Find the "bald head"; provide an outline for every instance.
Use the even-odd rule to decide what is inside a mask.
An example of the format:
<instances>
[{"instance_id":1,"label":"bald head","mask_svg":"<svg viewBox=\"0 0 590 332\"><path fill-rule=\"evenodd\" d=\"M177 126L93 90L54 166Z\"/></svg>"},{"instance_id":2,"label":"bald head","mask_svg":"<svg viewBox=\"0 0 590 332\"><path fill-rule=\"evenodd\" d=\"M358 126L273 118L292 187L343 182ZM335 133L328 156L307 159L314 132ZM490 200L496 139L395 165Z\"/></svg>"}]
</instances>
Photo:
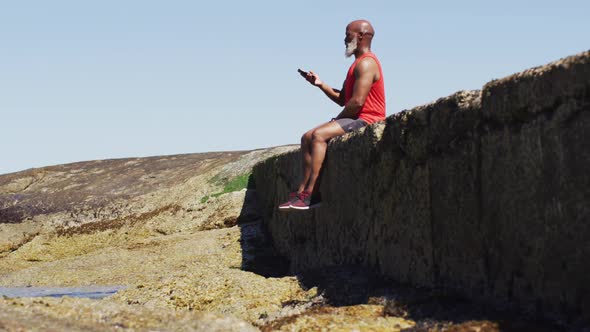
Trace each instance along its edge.
<instances>
[{"instance_id":1,"label":"bald head","mask_svg":"<svg viewBox=\"0 0 590 332\"><path fill-rule=\"evenodd\" d=\"M372 37L375 33L374 29L369 21L365 20L356 20L348 24L347 29L348 30L349 29L355 32L369 35Z\"/></svg>"},{"instance_id":2,"label":"bald head","mask_svg":"<svg viewBox=\"0 0 590 332\"><path fill-rule=\"evenodd\" d=\"M372 39L375 33L374 29L370 23L366 20L355 20L347 25L346 29L346 33L345 44L347 48L344 54L348 57L352 55L358 56L368 51L370 51Z\"/></svg>"}]
</instances>

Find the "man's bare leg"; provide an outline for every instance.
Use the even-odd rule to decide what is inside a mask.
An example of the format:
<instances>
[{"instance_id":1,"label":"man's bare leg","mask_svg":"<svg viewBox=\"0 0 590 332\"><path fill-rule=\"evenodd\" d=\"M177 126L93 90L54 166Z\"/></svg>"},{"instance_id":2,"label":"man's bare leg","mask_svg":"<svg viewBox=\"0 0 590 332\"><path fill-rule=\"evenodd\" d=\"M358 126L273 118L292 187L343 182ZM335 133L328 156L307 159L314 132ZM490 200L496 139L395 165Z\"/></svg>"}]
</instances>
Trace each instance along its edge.
<instances>
[{"instance_id":1,"label":"man's bare leg","mask_svg":"<svg viewBox=\"0 0 590 332\"><path fill-rule=\"evenodd\" d=\"M307 132L302 136L301 143L303 170L303 179L298 189L297 196L290 196L290 200L279 205L279 210L286 210L290 209L303 210L319 206L318 202L311 204L311 197L320 173L327 149L327 143L331 138L345 134L344 129L336 122L333 121L323 124Z\"/></svg>"},{"instance_id":2,"label":"man's bare leg","mask_svg":"<svg viewBox=\"0 0 590 332\"><path fill-rule=\"evenodd\" d=\"M321 168L325 158L328 141L332 138L346 134L343 128L336 122L332 121L324 124L313 130L311 142L311 174L305 190L312 194L321 169Z\"/></svg>"},{"instance_id":3,"label":"man's bare leg","mask_svg":"<svg viewBox=\"0 0 590 332\"><path fill-rule=\"evenodd\" d=\"M304 191L310 179L312 171L312 140L314 131L329 123L329 122L318 126L308 131L302 136L301 141L302 164L303 168L303 178L297 190L297 193Z\"/></svg>"},{"instance_id":4,"label":"man's bare leg","mask_svg":"<svg viewBox=\"0 0 590 332\"><path fill-rule=\"evenodd\" d=\"M311 137L312 133L315 128L303 134L301 141L302 164L303 172L303 178L297 190L297 193L304 191L307 184L309 180L311 174L312 158L311 141Z\"/></svg>"}]
</instances>

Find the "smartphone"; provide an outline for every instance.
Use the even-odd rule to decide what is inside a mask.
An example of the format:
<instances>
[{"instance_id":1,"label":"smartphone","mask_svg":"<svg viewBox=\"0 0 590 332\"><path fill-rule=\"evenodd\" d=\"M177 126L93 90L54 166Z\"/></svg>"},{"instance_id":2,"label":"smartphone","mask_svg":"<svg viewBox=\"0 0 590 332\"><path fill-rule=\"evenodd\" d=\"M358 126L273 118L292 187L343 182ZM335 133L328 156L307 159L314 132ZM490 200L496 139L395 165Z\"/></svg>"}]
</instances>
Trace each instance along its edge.
<instances>
[{"instance_id":1,"label":"smartphone","mask_svg":"<svg viewBox=\"0 0 590 332\"><path fill-rule=\"evenodd\" d=\"M306 78L308 74L309 73L300 69L298 69L299 74L303 77Z\"/></svg>"}]
</instances>

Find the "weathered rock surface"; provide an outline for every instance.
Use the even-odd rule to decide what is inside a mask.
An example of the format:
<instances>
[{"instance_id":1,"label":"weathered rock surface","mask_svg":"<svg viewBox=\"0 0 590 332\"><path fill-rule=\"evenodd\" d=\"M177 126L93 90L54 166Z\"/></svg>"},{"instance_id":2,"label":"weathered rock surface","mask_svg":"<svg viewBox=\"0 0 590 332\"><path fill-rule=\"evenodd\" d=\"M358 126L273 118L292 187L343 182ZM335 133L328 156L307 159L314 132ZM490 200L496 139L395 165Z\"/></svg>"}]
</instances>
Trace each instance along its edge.
<instances>
[{"instance_id":1,"label":"weathered rock surface","mask_svg":"<svg viewBox=\"0 0 590 332\"><path fill-rule=\"evenodd\" d=\"M48 286L122 285L129 288L99 302L82 299L6 299L1 301L0 330L114 330L123 328L136 330L245 331L256 330L251 324L259 319L261 315L282 310L282 302L305 301L317 294L314 289L304 290L294 277L268 278L241 268L250 263L250 252L262 235L259 225L257 212L249 201L253 199L252 190L238 188L228 192L223 187L237 177L248 175L253 164L271 155L293 149L289 146L255 151L172 156L141 159L86 162L45 168L0 176L1 227L0 284L7 287Z\"/></svg>"},{"instance_id":2,"label":"weathered rock surface","mask_svg":"<svg viewBox=\"0 0 590 332\"><path fill-rule=\"evenodd\" d=\"M33 239L37 234L73 228L72 232L91 232L102 229L113 229L124 225L149 223L151 232L168 233L189 229L197 230L220 227L208 223L236 225L234 211L243 206L243 195L222 195L206 202L201 202L204 197L222 191L223 185L238 175L247 173L254 163L281 151L287 151L293 147L285 147L251 151L206 153L157 157L91 161L40 168L0 176L0 255L6 254Z\"/></svg>"},{"instance_id":3,"label":"weathered rock surface","mask_svg":"<svg viewBox=\"0 0 590 332\"><path fill-rule=\"evenodd\" d=\"M416 285L455 290L471 298L514 306L527 312L580 325L590 324L590 182L590 52L586 52L535 68L486 84L481 91L462 91L433 103L396 114L382 122L330 142L321 183L322 207L311 211L285 214L277 210L277 206L298 183L301 173L299 152L295 151L271 158L255 166L254 174L265 221L277 251L290 258L292 272L337 265L357 264L398 280Z\"/></svg>"},{"instance_id":4,"label":"weathered rock surface","mask_svg":"<svg viewBox=\"0 0 590 332\"><path fill-rule=\"evenodd\" d=\"M4 331L117 331L125 330L144 331L164 330L185 331L201 331L205 332L214 331L259 331L254 327L242 320L225 315L210 313L201 313L173 310L162 308L156 311L147 309L137 305L133 306L112 302L83 299L61 298L44 298L30 299L0 299L0 329Z\"/></svg>"},{"instance_id":5,"label":"weathered rock surface","mask_svg":"<svg viewBox=\"0 0 590 332\"><path fill-rule=\"evenodd\" d=\"M293 146L250 151L97 161L48 167L0 176L0 287L125 286L125 290L102 300L72 298L0 299L0 329L12 331L33 330L130 330L245 331L256 330L410 331L515 330L559 331L564 329L545 322L531 322L480 306L435 289L418 290L383 278L383 274L404 282L459 290L466 295L511 302L523 308L583 322L588 305L587 266L581 263L588 253L587 195L588 176L582 172L588 163L587 137L588 97L588 54L584 54L488 84L481 92L463 92L401 114L331 143L323 180L324 208L309 213L277 215L276 206L297 179L300 162ZM289 264L270 247L258 213L256 192L261 193L265 221L276 245L289 259L294 275L286 275ZM269 159L256 168L256 189L245 182L254 163ZM537 106L528 106L529 88ZM517 112L497 100L518 106Z\"/></svg>"},{"instance_id":6,"label":"weathered rock surface","mask_svg":"<svg viewBox=\"0 0 590 332\"><path fill-rule=\"evenodd\" d=\"M25 211L22 221L15 217L0 225L3 251L0 257L0 287L24 287L21 291L70 287L87 289L99 286L122 286L126 288L111 296L100 300L77 298L38 298L0 299L0 330L95 331L115 330L150 331L182 330L191 331L276 331L356 330L365 331L417 329L421 331L455 327L461 329L465 324L488 331L500 331L497 317L466 305L438 303L439 295L400 287L383 289L374 277L356 269L327 269L296 276L285 275L288 263L281 259L268 244L256 207L256 190L232 186L223 189L224 183L243 178L253 164L273 154L288 151L293 147L283 147L221 156L207 163L217 165L187 172L195 166L184 159L199 160L197 156L158 157L133 162L142 165L143 171L119 169L107 161L101 163L112 172L108 186L117 190L106 190L101 183L103 172L96 168L97 162L75 163L76 172L64 171L55 177L55 169L69 170L73 165L44 168L46 176L41 182L18 189L25 198L13 203L15 185L30 177L30 171L0 177L4 190L12 192L0 195L8 211ZM142 191L131 186L165 170L153 167L168 158L166 183L151 187L144 185ZM62 176L81 189L79 195L70 194L64 199ZM103 195L102 203L88 204L88 197ZM543 331L543 325L532 325L534 330ZM115 165L123 165L128 162L115 161ZM33 209L31 205L51 208ZM68 202L61 207L57 202Z\"/></svg>"},{"instance_id":7,"label":"weathered rock surface","mask_svg":"<svg viewBox=\"0 0 590 332\"><path fill-rule=\"evenodd\" d=\"M357 328L366 331L379 327L395 330L415 325L413 320L394 316L378 317L385 304L375 304L368 310L352 307L346 310L330 309L317 287L302 284L296 276L285 276L285 264L268 245L257 213L255 190L226 185L247 175L253 164L274 154L292 150L292 146L238 153L175 156L141 159L78 163L0 176L3 192L0 197L4 222L0 223L2 250L0 257L0 285L8 287L36 287L125 286L124 290L102 300L75 298L0 299L0 330L17 331L27 330L74 331L134 330L239 331L287 329L315 330L322 325L335 329ZM45 176L37 179L34 175L38 173ZM321 306L325 312L316 311Z\"/></svg>"}]
</instances>

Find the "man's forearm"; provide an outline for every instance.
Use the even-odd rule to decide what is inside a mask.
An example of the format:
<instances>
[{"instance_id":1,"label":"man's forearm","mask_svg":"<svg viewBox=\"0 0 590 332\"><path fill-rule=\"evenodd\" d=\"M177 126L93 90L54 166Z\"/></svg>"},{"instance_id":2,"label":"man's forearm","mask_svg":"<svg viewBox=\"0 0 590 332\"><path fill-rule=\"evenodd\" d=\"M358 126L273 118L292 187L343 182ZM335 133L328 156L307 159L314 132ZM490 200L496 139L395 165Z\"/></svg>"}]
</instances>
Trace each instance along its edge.
<instances>
[{"instance_id":1,"label":"man's forearm","mask_svg":"<svg viewBox=\"0 0 590 332\"><path fill-rule=\"evenodd\" d=\"M334 102L340 105L340 95L341 91L336 89L334 89L325 83L322 83L319 87L325 95L329 98Z\"/></svg>"},{"instance_id":2,"label":"man's forearm","mask_svg":"<svg viewBox=\"0 0 590 332\"><path fill-rule=\"evenodd\" d=\"M338 114L337 119L344 118L356 118L358 114L358 113L362 107L362 103L357 102L353 99L351 99L345 106L343 110Z\"/></svg>"},{"instance_id":3,"label":"man's forearm","mask_svg":"<svg viewBox=\"0 0 590 332\"><path fill-rule=\"evenodd\" d=\"M358 112L359 108L345 107L338 115L336 118L338 119L343 118L351 118L353 119L357 117Z\"/></svg>"}]
</instances>

